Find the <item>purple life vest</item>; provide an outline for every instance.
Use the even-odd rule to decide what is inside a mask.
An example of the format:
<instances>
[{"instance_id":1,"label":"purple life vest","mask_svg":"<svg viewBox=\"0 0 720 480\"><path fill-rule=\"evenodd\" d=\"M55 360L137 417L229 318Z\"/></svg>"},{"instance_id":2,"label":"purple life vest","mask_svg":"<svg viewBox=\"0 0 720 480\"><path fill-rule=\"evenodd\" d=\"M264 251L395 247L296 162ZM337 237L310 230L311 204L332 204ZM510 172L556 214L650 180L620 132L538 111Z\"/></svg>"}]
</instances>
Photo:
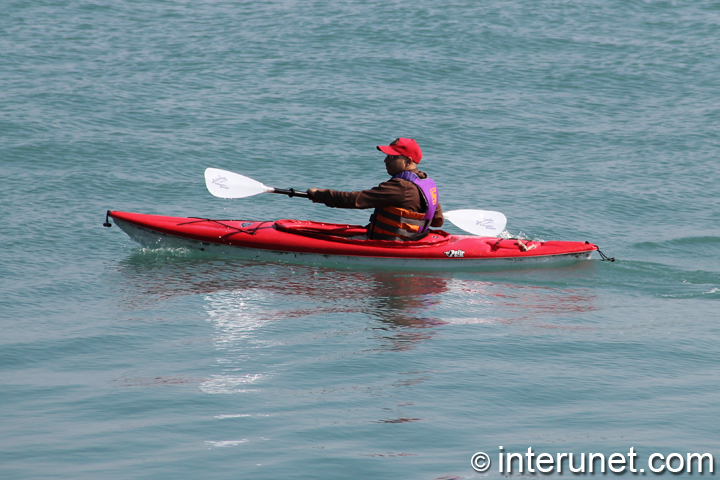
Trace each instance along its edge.
<instances>
[{"instance_id":1,"label":"purple life vest","mask_svg":"<svg viewBox=\"0 0 720 480\"><path fill-rule=\"evenodd\" d=\"M392 177L410 181L418 187L424 198L427 206L428 207L424 217L427 222L427 226L422 230L424 231L428 230L438 204L438 199L437 188L433 180L429 177L421 180L416 174L409 171L404 171Z\"/></svg>"}]
</instances>

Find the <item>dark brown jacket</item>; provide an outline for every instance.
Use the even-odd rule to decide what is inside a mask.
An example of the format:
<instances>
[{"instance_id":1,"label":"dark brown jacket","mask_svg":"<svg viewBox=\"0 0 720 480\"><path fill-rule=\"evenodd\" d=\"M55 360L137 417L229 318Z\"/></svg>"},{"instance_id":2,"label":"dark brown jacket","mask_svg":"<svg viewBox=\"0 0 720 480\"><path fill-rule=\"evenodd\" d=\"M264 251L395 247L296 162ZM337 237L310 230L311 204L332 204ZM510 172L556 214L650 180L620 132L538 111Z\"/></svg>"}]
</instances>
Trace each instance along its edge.
<instances>
[{"instance_id":1,"label":"dark brown jacket","mask_svg":"<svg viewBox=\"0 0 720 480\"><path fill-rule=\"evenodd\" d=\"M314 200L330 207L340 208L363 209L389 207L403 208L415 212L427 212L427 205L418 187L411 182L403 179L392 178L369 190L349 192L330 190L319 190L315 193ZM443 218L441 206L438 202L431 224L435 228L443 225ZM417 171L418 176L422 179L427 178L427 174Z\"/></svg>"}]
</instances>

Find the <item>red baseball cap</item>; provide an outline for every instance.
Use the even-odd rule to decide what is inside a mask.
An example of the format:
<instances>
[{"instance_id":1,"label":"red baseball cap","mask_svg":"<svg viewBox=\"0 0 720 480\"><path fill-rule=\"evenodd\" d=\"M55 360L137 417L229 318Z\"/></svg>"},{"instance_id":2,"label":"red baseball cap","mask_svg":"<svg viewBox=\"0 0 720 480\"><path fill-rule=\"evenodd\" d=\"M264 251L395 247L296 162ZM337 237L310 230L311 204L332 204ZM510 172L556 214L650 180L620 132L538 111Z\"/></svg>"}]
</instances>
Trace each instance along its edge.
<instances>
[{"instance_id":1,"label":"red baseball cap","mask_svg":"<svg viewBox=\"0 0 720 480\"><path fill-rule=\"evenodd\" d=\"M377 149L388 155L395 156L403 156L409 158L415 163L419 163L422 157L421 149L414 139L402 138L398 138L388 146L377 146Z\"/></svg>"}]
</instances>

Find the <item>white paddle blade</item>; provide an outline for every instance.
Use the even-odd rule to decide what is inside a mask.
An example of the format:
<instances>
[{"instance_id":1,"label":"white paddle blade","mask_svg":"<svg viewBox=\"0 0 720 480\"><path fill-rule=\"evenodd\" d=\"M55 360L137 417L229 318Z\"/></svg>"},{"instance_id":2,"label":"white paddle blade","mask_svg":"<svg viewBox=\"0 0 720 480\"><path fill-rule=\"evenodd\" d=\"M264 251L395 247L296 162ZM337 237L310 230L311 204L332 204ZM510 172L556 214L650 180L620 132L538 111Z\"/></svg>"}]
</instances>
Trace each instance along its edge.
<instances>
[{"instance_id":1,"label":"white paddle blade","mask_svg":"<svg viewBox=\"0 0 720 480\"><path fill-rule=\"evenodd\" d=\"M273 189L257 181L233 172L208 167L205 171L205 177L206 185L211 194L217 197L230 199L231 198L242 198L273 191Z\"/></svg>"},{"instance_id":2,"label":"white paddle blade","mask_svg":"<svg viewBox=\"0 0 720 480\"><path fill-rule=\"evenodd\" d=\"M443 213L444 218L452 223L459 228L473 234L480 236L484 236L497 237L505 228L507 221L505 215L499 212L467 209L455 210Z\"/></svg>"}]
</instances>

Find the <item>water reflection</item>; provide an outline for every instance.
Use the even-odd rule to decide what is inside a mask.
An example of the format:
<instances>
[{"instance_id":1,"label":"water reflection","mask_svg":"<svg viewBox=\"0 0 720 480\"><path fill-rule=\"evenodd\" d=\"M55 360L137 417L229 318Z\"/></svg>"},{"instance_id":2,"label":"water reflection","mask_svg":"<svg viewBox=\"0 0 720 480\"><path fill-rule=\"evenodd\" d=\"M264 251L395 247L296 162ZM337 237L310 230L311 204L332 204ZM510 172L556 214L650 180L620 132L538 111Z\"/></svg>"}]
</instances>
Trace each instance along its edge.
<instances>
[{"instance_id":1,"label":"water reflection","mask_svg":"<svg viewBox=\"0 0 720 480\"><path fill-rule=\"evenodd\" d=\"M453 279L448 286L449 294L443 303L443 310L448 311L450 316L444 316L446 323L454 324L473 323L496 323L536 328L578 329L578 327L565 325L563 319L598 310L595 293L585 288L576 288L526 285L504 282L496 282L461 279ZM451 311L462 311L466 313L483 312L482 316L465 315L458 317L452 315Z\"/></svg>"},{"instance_id":2,"label":"water reflection","mask_svg":"<svg viewBox=\"0 0 720 480\"><path fill-rule=\"evenodd\" d=\"M359 323L355 326L373 330L383 349L403 350L431 339L442 325L476 323L523 324L540 328L573 328L556 322L558 318L582 314L596 309L595 295L589 289L527 284L533 272L520 274L424 273L332 269L324 267L273 264L203 257L184 257L176 252L156 251L133 253L119 267L121 278L118 287L122 294L121 308L130 310L143 309L186 296L203 295L208 316L224 332L223 337L215 339L216 346L222 347L231 344L250 330L270 322L299 318L334 317L341 321L356 315ZM585 262L569 272L560 270L544 270L537 276L545 283L555 275L583 275L590 266Z\"/></svg>"},{"instance_id":3,"label":"water reflection","mask_svg":"<svg viewBox=\"0 0 720 480\"><path fill-rule=\"evenodd\" d=\"M237 394L252 400L233 403L218 418L239 421L259 418L259 414L281 415L332 400L339 410L327 422L396 426L427 421L426 404L415 405L418 389L443 379L447 372L428 369L422 360L426 355L451 358L461 332L477 342L466 342L459 356L467 358L483 347L484 334L502 335L528 329L545 335L573 329L572 318L597 308L594 293L588 288L567 287L569 277L576 283L585 275L592 275L592 269L551 270L497 273L422 273L331 269L323 267L282 265L215 258L174 255L157 251L134 253L117 267L120 307L130 311L150 311L161 317L174 318L177 309L188 308L213 326L212 342L215 359L212 369L198 385L204 393L223 396ZM212 442L238 442L246 436L223 439L211 438ZM149 383L143 380L132 379L133 384ZM354 413L348 414L346 405L351 405Z\"/></svg>"},{"instance_id":4,"label":"water reflection","mask_svg":"<svg viewBox=\"0 0 720 480\"><path fill-rule=\"evenodd\" d=\"M189 258L147 256L143 253L137 253L125 261L120 268L123 280L118 287L123 293L120 307L127 310L142 309L188 295L204 295L209 303L208 314L216 322L226 323L223 319L234 317L235 327L240 316L244 318L243 329L279 320L319 316L336 316L340 319L354 313L378 321L369 327L394 348L403 348L431 337L431 332L420 333L412 330L430 329L445 322L432 315L432 309L439 300L438 296L447 290L448 277L444 275L418 275L387 272L340 270L317 267ZM228 337L219 344L232 343L237 329L224 325Z\"/></svg>"}]
</instances>

